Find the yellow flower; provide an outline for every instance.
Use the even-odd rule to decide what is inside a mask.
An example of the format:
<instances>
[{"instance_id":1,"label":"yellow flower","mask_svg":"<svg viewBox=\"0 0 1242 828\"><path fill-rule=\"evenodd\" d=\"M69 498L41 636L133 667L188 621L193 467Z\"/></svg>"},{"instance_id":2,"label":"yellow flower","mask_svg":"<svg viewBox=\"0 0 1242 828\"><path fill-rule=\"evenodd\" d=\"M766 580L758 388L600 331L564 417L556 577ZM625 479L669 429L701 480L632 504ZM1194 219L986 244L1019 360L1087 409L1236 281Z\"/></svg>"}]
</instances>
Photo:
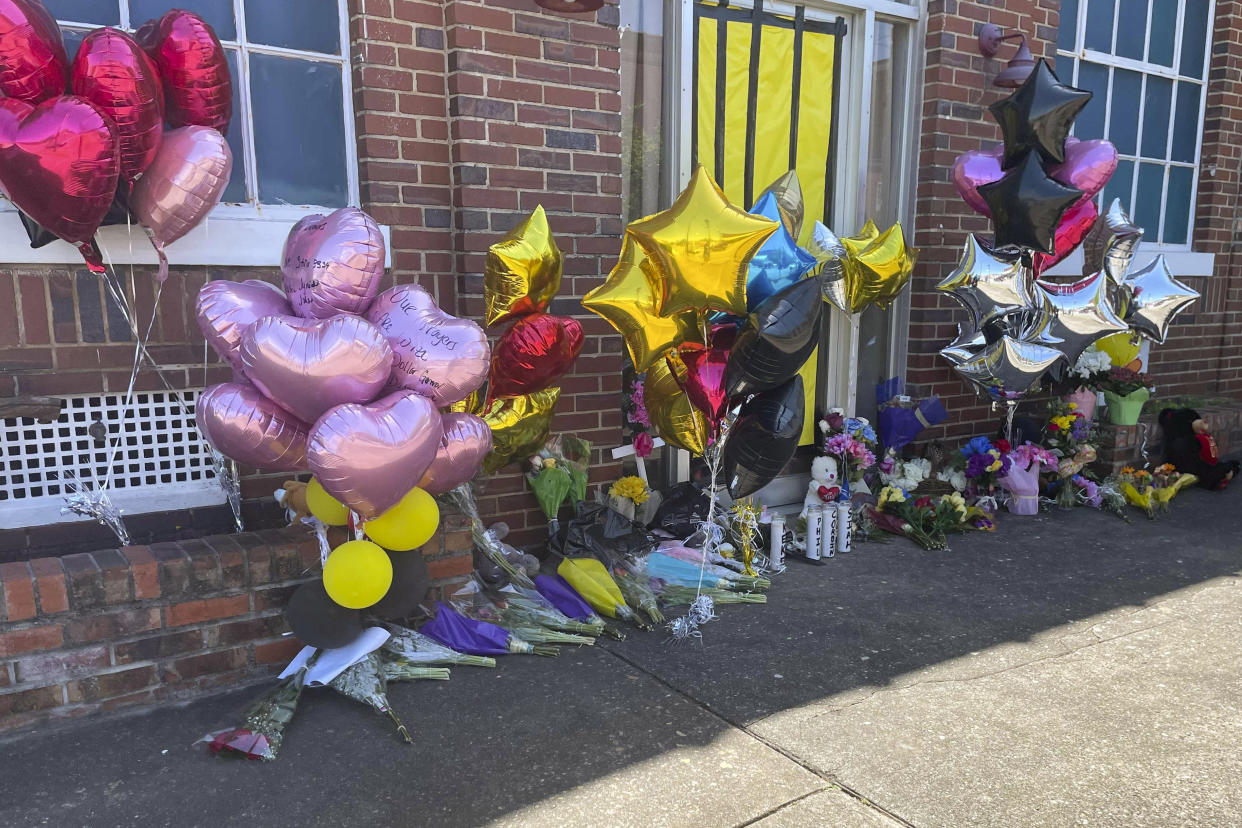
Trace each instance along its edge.
<instances>
[{"instance_id":1,"label":"yellow flower","mask_svg":"<svg viewBox=\"0 0 1242 828\"><path fill-rule=\"evenodd\" d=\"M942 503L948 503L958 512L959 520L964 520L967 514L967 507L964 498L960 493L956 492L944 495L940 498Z\"/></svg>"},{"instance_id":2,"label":"yellow flower","mask_svg":"<svg viewBox=\"0 0 1242 828\"><path fill-rule=\"evenodd\" d=\"M1120 470L1120 474L1127 475L1131 475L1135 473L1135 469L1130 466L1125 466Z\"/></svg>"},{"instance_id":3,"label":"yellow flower","mask_svg":"<svg viewBox=\"0 0 1242 828\"><path fill-rule=\"evenodd\" d=\"M986 470L989 472L994 472L999 470L1002 466L1002 462L998 459L988 466Z\"/></svg>"},{"instance_id":4,"label":"yellow flower","mask_svg":"<svg viewBox=\"0 0 1242 828\"><path fill-rule=\"evenodd\" d=\"M882 510L886 503L898 503L906 501L906 497L900 489L886 485L881 491L878 503L878 507Z\"/></svg>"},{"instance_id":5,"label":"yellow flower","mask_svg":"<svg viewBox=\"0 0 1242 828\"><path fill-rule=\"evenodd\" d=\"M543 458L543 464L544 468L549 469L556 467L556 462L554 458Z\"/></svg>"},{"instance_id":6,"label":"yellow flower","mask_svg":"<svg viewBox=\"0 0 1242 828\"><path fill-rule=\"evenodd\" d=\"M1068 404L1068 409L1072 411L1077 410L1079 406L1075 403L1073 403L1072 402Z\"/></svg>"},{"instance_id":7,"label":"yellow flower","mask_svg":"<svg viewBox=\"0 0 1242 828\"><path fill-rule=\"evenodd\" d=\"M646 502L649 496L647 486L638 476L627 476L621 478L613 484L609 491L610 496L629 499L636 505L641 505Z\"/></svg>"}]
</instances>

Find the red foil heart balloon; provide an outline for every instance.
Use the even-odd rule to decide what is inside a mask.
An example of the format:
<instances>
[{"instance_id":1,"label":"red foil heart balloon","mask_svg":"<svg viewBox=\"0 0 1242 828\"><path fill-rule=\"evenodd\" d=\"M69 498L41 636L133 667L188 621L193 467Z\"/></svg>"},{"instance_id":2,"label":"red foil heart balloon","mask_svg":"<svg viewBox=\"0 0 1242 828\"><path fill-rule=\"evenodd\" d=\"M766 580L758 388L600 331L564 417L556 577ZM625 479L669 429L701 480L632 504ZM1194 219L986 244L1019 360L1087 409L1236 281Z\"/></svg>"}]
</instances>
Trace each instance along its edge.
<instances>
[{"instance_id":1,"label":"red foil heart balloon","mask_svg":"<svg viewBox=\"0 0 1242 828\"><path fill-rule=\"evenodd\" d=\"M89 244L115 197L119 175L118 143L110 120L96 106L80 98L68 96L48 100L34 107L13 99L0 99L0 186L19 210L60 238L78 246L91 269L102 273L103 265Z\"/></svg>"},{"instance_id":2,"label":"red foil heart balloon","mask_svg":"<svg viewBox=\"0 0 1242 828\"><path fill-rule=\"evenodd\" d=\"M714 348L688 350L679 355L686 368L684 375L674 370L689 400L710 421L713 431L717 430L724 414L727 402L725 375L729 350Z\"/></svg>"},{"instance_id":3,"label":"red foil heart balloon","mask_svg":"<svg viewBox=\"0 0 1242 828\"><path fill-rule=\"evenodd\" d=\"M242 369L240 350L242 337L250 327L261 318L276 315L293 315L289 303L283 292L271 284L258 280L238 282L219 280L208 283L200 289L196 303L196 317L201 331L214 350L237 371Z\"/></svg>"},{"instance_id":4,"label":"red foil heart balloon","mask_svg":"<svg viewBox=\"0 0 1242 828\"><path fill-rule=\"evenodd\" d=\"M396 353L390 389L407 388L430 398L439 407L445 407L466 398L484 382L489 372L490 349L485 332L474 322L449 315L439 308L429 293L416 285L399 285L381 293L367 311L367 318L383 332Z\"/></svg>"},{"instance_id":5,"label":"red foil heart balloon","mask_svg":"<svg viewBox=\"0 0 1242 828\"><path fill-rule=\"evenodd\" d=\"M308 441L307 458L309 467L325 490L366 519L373 519L390 508L415 487L435 458L442 436L441 416L431 401L410 391L401 391L382 398L370 405L346 404L330 409L313 427Z\"/></svg>"},{"instance_id":6,"label":"red foil heart balloon","mask_svg":"<svg viewBox=\"0 0 1242 828\"><path fill-rule=\"evenodd\" d=\"M66 89L69 76L69 62L60 31L54 19L38 0L0 0L0 95L33 104L62 95Z\"/></svg>"},{"instance_id":7,"label":"red foil heart balloon","mask_svg":"<svg viewBox=\"0 0 1242 828\"><path fill-rule=\"evenodd\" d=\"M1073 252L1090 231L1098 216L1098 211L1094 201L1081 201L1067 211L1056 229L1053 255L1035 252L1033 256L1033 268L1037 276L1062 260Z\"/></svg>"},{"instance_id":8,"label":"red foil heart balloon","mask_svg":"<svg viewBox=\"0 0 1242 828\"><path fill-rule=\"evenodd\" d=\"M157 20L150 20L137 30L135 39L154 61L163 80L166 100L166 118L173 127L196 125L211 127L226 135L232 114L232 82L225 53L212 27L194 13L173 8Z\"/></svg>"},{"instance_id":9,"label":"red foil heart balloon","mask_svg":"<svg viewBox=\"0 0 1242 828\"><path fill-rule=\"evenodd\" d=\"M241 463L263 469L286 471L305 469L308 435L307 426L292 415L265 397L259 390L248 384L234 382L213 386L205 391L196 403L196 419L199 429L214 448L224 455Z\"/></svg>"},{"instance_id":10,"label":"red foil heart balloon","mask_svg":"<svg viewBox=\"0 0 1242 828\"><path fill-rule=\"evenodd\" d=\"M558 377L564 374L581 351L584 337L580 323L573 318L534 313L522 318L501 337L493 351L488 393L490 399L524 395L546 388Z\"/></svg>"},{"instance_id":11,"label":"red foil heart balloon","mask_svg":"<svg viewBox=\"0 0 1242 828\"><path fill-rule=\"evenodd\" d=\"M267 316L256 321L242 337L240 356L245 374L266 396L307 423L315 423L329 408L346 403L367 403L374 399L388 382L393 362L393 353L386 339L375 326L358 316L340 315L326 320L305 320L292 316Z\"/></svg>"},{"instance_id":12,"label":"red foil heart balloon","mask_svg":"<svg viewBox=\"0 0 1242 828\"><path fill-rule=\"evenodd\" d=\"M490 452L493 444L491 429L481 417L467 413L449 412L442 415L443 435L434 460L417 485L432 495L443 494L472 479L478 472L484 457Z\"/></svg>"},{"instance_id":13,"label":"red foil heart balloon","mask_svg":"<svg viewBox=\"0 0 1242 828\"><path fill-rule=\"evenodd\" d=\"M150 165L159 147L163 132L164 110L164 92L158 72L153 62L129 35L112 28L100 28L88 34L82 42L71 68L71 86L73 93L93 103L111 119L115 127L120 153L120 172L123 179L132 184Z\"/></svg>"}]
</instances>

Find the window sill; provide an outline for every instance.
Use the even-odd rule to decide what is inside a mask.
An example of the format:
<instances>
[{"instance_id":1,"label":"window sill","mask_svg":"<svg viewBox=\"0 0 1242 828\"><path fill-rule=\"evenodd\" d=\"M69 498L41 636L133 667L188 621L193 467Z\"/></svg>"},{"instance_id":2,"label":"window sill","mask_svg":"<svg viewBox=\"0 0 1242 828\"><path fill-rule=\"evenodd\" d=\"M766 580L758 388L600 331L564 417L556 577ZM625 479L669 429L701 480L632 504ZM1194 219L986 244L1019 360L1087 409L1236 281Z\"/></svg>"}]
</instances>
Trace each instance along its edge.
<instances>
[{"instance_id":1,"label":"window sill","mask_svg":"<svg viewBox=\"0 0 1242 828\"><path fill-rule=\"evenodd\" d=\"M261 216L259 211L245 208L224 207L166 250L171 266L280 267L284 241L289 231L299 219L307 215L330 212L322 208L279 208ZM23 227L13 210L0 210L0 264L83 265L82 258L77 249L62 241L53 242L38 249L31 249ZM101 228L96 238L108 265L155 265L159 260L141 227L116 225ZM390 248L390 227L381 225L386 246ZM386 252L386 267L391 265L391 250Z\"/></svg>"},{"instance_id":2,"label":"window sill","mask_svg":"<svg viewBox=\"0 0 1242 828\"><path fill-rule=\"evenodd\" d=\"M1185 250L1167 250L1155 245L1141 244L1134 258L1135 266L1143 266L1160 254L1164 255L1170 271L1177 277L1208 277L1214 274L1214 254L1196 252ZM1082 248L1079 248L1065 259L1044 273L1051 276L1078 276L1082 274L1083 260Z\"/></svg>"}]
</instances>

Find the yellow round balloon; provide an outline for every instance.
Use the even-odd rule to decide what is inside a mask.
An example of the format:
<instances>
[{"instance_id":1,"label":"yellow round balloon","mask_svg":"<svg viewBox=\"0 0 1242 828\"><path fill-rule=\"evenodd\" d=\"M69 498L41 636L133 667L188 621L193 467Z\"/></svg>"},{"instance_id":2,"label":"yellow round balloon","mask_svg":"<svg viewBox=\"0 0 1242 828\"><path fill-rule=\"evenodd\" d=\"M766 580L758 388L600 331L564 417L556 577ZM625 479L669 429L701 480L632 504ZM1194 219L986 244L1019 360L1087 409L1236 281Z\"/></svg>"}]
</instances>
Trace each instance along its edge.
<instances>
[{"instance_id":1,"label":"yellow round balloon","mask_svg":"<svg viewBox=\"0 0 1242 828\"><path fill-rule=\"evenodd\" d=\"M363 528L369 538L384 548L395 551L409 551L422 546L434 535L439 523L439 509L434 497L421 488L414 487L398 503L382 514L366 522Z\"/></svg>"},{"instance_id":2,"label":"yellow round balloon","mask_svg":"<svg viewBox=\"0 0 1242 828\"><path fill-rule=\"evenodd\" d=\"M347 526L350 509L326 492L316 478L312 478L306 489L307 506L312 515L325 525L332 526Z\"/></svg>"},{"instance_id":3,"label":"yellow round balloon","mask_svg":"<svg viewBox=\"0 0 1242 828\"><path fill-rule=\"evenodd\" d=\"M391 561L387 553L378 545L369 541L355 540L340 545L330 554L323 568L323 581L325 589L331 599L341 606L352 609L361 609L371 606L384 597L392 583L393 573Z\"/></svg>"},{"instance_id":4,"label":"yellow round balloon","mask_svg":"<svg viewBox=\"0 0 1242 828\"><path fill-rule=\"evenodd\" d=\"M1126 367L1139 356L1142 339L1128 332L1121 332L1096 340L1095 347L1109 356L1113 366L1118 367Z\"/></svg>"}]
</instances>

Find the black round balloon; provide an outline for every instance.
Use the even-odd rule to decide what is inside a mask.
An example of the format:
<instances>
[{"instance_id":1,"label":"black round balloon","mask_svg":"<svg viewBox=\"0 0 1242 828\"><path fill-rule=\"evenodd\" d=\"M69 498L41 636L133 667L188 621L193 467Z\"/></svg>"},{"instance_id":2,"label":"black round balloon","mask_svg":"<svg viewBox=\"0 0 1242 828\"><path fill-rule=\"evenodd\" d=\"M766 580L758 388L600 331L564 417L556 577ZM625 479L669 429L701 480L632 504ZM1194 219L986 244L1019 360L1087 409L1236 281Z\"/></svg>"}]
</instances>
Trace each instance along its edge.
<instances>
[{"instance_id":1,"label":"black round balloon","mask_svg":"<svg viewBox=\"0 0 1242 828\"><path fill-rule=\"evenodd\" d=\"M305 644L319 648L332 648L344 646L352 641L363 631L363 615L361 611L343 607L333 601L328 595L321 580L317 580L298 587L291 596L285 610L285 617L294 635Z\"/></svg>"},{"instance_id":2,"label":"black round balloon","mask_svg":"<svg viewBox=\"0 0 1242 828\"><path fill-rule=\"evenodd\" d=\"M726 370L725 385L729 397L736 398L776 388L795 376L818 344L823 303L818 279L811 278L802 280L779 291L757 306L749 316L747 325L738 336L731 349Z\"/></svg>"},{"instance_id":3,"label":"black round balloon","mask_svg":"<svg viewBox=\"0 0 1242 828\"><path fill-rule=\"evenodd\" d=\"M744 404L727 437L723 450L725 481L733 498L745 497L766 485L778 475L794 455L803 429L805 402L802 378L796 375L779 387L756 395Z\"/></svg>"},{"instance_id":4,"label":"black round balloon","mask_svg":"<svg viewBox=\"0 0 1242 828\"><path fill-rule=\"evenodd\" d=\"M430 579L427 566L421 551L416 549L408 552L389 552L393 570L392 583L387 593L378 602L367 609L371 613L383 619L392 620L407 618L414 613L420 603L425 599L430 583Z\"/></svg>"}]
</instances>

